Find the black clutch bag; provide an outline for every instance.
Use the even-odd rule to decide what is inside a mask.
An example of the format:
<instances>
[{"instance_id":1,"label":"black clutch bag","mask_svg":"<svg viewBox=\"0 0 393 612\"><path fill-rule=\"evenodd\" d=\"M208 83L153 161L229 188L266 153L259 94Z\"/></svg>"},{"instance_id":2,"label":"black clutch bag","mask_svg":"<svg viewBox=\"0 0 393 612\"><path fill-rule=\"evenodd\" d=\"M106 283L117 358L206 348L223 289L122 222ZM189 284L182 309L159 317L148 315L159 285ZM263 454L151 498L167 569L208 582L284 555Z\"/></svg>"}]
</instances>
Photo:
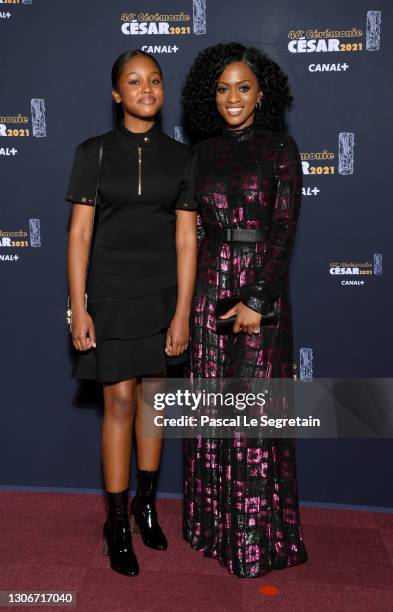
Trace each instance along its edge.
<instances>
[{"instance_id":1,"label":"black clutch bag","mask_svg":"<svg viewBox=\"0 0 393 612\"><path fill-rule=\"evenodd\" d=\"M216 323L216 332L219 334L227 334L231 332L236 318L236 314L227 319L220 319L219 317L225 314L229 310L241 301L241 298L237 296L233 296L218 300L217 303L215 315ZM266 315L262 315L261 324L273 324L277 322L277 310L275 302L272 309Z\"/></svg>"}]
</instances>

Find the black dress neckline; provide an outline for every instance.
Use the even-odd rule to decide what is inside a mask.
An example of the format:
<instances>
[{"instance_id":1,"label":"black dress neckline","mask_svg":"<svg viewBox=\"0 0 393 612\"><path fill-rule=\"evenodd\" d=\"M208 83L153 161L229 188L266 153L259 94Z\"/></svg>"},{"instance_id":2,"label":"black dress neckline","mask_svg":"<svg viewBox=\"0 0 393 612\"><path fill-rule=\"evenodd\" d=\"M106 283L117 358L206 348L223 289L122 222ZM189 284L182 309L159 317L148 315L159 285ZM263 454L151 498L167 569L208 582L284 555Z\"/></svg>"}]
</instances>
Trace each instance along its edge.
<instances>
[{"instance_id":1,"label":"black dress neckline","mask_svg":"<svg viewBox=\"0 0 393 612\"><path fill-rule=\"evenodd\" d=\"M255 134L257 127L254 121L250 126L235 130L224 127L223 134L226 137L238 142L246 140Z\"/></svg>"},{"instance_id":2,"label":"black dress neckline","mask_svg":"<svg viewBox=\"0 0 393 612\"><path fill-rule=\"evenodd\" d=\"M131 131L126 128L122 120L117 126L117 130L121 137L126 140L130 143L137 145L143 146L150 145L158 140L162 136L162 132L160 128L156 122L150 129L145 132L136 133Z\"/></svg>"}]
</instances>

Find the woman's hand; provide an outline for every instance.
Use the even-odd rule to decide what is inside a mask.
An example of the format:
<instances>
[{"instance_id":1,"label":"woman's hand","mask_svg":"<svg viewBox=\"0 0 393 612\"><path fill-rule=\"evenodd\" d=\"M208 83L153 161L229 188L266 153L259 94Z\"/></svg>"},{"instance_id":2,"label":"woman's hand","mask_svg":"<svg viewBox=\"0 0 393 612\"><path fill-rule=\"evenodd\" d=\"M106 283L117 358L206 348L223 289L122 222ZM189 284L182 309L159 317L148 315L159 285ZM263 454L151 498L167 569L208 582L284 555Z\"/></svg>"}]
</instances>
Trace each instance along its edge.
<instances>
[{"instance_id":1,"label":"woman's hand","mask_svg":"<svg viewBox=\"0 0 393 612\"><path fill-rule=\"evenodd\" d=\"M76 349L80 351L85 351L96 347L96 340L93 320L86 310L82 309L72 313L72 321L71 332L73 344Z\"/></svg>"},{"instance_id":2,"label":"woman's hand","mask_svg":"<svg viewBox=\"0 0 393 612\"><path fill-rule=\"evenodd\" d=\"M260 328L262 317L262 315L251 309L241 302L238 303L223 315L218 318L223 319L227 319L236 314L236 320L233 327L233 332L237 333L241 331L250 335L260 332Z\"/></svg>"},{"instance_id":3,"label":"woman's hand","mask_svg":"<svg viewBox=\"0 0 393 612\"><path fill-rule=\"evenodd\" d=\"M165 351L168 356L177 356L184 352L187 348L189 340L189 317L177 315L175 315L166 334L166 344Z\"/></svg>"}]
</instances>

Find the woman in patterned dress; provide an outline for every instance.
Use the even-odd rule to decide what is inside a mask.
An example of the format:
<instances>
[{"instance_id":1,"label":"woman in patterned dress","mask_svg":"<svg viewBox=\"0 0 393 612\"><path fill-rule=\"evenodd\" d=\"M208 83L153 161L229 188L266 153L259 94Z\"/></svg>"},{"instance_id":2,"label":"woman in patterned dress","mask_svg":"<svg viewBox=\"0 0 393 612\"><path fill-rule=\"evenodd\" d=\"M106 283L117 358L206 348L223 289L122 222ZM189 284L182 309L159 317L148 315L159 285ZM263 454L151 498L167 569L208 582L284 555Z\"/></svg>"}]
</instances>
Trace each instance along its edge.
<instances>
[{"instance_id":1,"label":"woman in patterned dress","mask_svg":"<svg viewBox=\"0 0 393 612\"><path fill-rule=\"evenodd\" d=\"M296 142L282 129L282 116L292 103L286 77L275 63L257 50L234 43L212 46L198 55L187 77L184 89L184 104L189 129L200 141L195 147L199 161L196 194L198 205L199 250L198 269L191 314L190 379L217 378L234 379L293 378L291 307L289 297L288 272L301 200L302 170ZM200 436L185 441L185 495L183 529L184 537L194 549L218 560L232 574L245 578L261 576L269 571L299 564L307 560L300 522L296 475L294 439L260 437L247 439L240 444L236 438L204 438ZM235 323L228 333L218 334L214 315L218 299L240 295L240 301L225 314L226 319L236 314ZM261 321L274 305L278 314L274 323ZM242 239L230 238L227 229L246 229Z\"/></svg>"}]
</instances>

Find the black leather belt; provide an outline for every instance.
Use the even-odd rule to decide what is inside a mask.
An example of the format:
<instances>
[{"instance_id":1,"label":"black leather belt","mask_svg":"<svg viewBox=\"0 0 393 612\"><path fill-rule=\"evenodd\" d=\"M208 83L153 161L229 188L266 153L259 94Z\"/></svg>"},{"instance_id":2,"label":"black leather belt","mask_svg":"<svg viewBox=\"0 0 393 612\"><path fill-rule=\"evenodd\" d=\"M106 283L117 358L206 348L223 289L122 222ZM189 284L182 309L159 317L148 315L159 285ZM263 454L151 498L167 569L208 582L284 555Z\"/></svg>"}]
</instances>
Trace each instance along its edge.
<instances>
[{"instance_id":1,"label":"black leather belt","mask_svg":"<svg viewBox=\"0 0 393 612\"><path fill-rule=\"evenodd\" d=\"M210 228L207 232L211 237L215 239L219 239L224 242L256 242L263 241L265 236L264 231L260 229L249 229L227 228Z\"/></svg>"}]
</instances>

